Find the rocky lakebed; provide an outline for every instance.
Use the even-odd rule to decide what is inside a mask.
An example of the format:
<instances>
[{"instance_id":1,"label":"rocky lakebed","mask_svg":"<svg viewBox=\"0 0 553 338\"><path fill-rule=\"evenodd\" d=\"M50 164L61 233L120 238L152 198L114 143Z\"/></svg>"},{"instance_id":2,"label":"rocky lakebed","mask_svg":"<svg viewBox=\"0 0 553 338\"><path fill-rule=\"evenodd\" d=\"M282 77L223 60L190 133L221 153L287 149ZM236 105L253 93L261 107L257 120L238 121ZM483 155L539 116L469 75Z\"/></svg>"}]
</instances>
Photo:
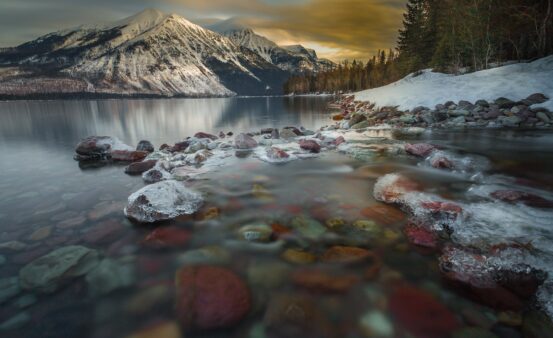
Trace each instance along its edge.
<instances>
[{"instance_id":1,"label":"rocky lakebed","mask_svg":"<svg viewBox=\"0 0 553 338\"><path fill-rule=\"evenodd\" d=\"M541 159L532 152L532 161L518 161L460 146L461 142L439 142L454 134L467 141L489 132L512 133L551 129L553 123L552 112L530 108L549 99L538 93L518 102L502 98L492 102L448 102L433 108L419 107L408 112L356 101L349 95L330 103L329 125L313 131L299 126L245 131L201 132L172 144L155 145L145 140L131 147L114 136L89 136L76 146L74 157L82 171L116 166L118 175L134 176L134 190L126 201L107 196L86 210L64 210L63 202L46 200L33 212L42 214L47 222L29 231L14 230L0 238L0 335L7 337L88 337L167 338L190 337L306 337L527 338L550 337L553 331L553 187L549 161L533 175L527 175ZM496 139L484 141L490 148ZM66 202L80 197L65 196Z\"/></svg>"}]
</instances>

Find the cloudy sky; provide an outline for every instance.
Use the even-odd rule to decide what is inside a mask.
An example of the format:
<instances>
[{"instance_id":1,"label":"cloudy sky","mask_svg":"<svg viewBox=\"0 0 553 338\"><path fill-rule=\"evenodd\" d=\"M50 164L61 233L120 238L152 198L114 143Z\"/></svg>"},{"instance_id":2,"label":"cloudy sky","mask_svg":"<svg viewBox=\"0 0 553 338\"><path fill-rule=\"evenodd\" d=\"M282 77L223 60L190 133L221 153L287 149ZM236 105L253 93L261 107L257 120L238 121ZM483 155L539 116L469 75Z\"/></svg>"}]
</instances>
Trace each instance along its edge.
<instances>
[{"instance_id":1,"label":"cloudy sky","mask_svg":"<svg viewBox=\"0 0 553 338\"><path fill-rule=\"evenodd\" d=\"M406 0L93 0L0 0L0 47L13 46L50 32L83 24L89 24L121 19L147 8L156 8L165 12L174 12L200 24L236 17L259 33L280 44L301 44L316 49L322 56L337 60L348 58L366 59L379 49L386 49L394 46Z\"/></svg>"}]
</instances>

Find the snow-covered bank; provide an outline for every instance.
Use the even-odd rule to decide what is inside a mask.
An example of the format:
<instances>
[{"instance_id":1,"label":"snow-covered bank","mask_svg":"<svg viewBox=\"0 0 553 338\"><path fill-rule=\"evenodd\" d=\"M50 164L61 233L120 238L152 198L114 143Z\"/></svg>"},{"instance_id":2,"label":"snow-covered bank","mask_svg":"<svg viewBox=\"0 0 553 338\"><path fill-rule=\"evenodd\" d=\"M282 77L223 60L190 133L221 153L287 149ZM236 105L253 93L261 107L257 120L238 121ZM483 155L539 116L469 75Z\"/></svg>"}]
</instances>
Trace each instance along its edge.
<instances>
[{"instance_id":1,"label":"snow-covered bank","mask_svg":"<svg viewBox=\"0 0 553 338\"><path fill-rule=\"evenodd\" d=\"M514 100L521 100L534 93L542 93L549 97L553 97L553 55L530 63L519 63L458 76L432 72L428 69L416 77L412 74L401 80L386 86L355 93L355 100L374 102L378 107L391 106L398 106L402 110L410 110L419 106L433 107L438 104L451 100L455 101L466 100L473 102L482 99L492 101L500 97L504 97ZM553 101L551 100L538 106L553 111Z\"/></svg>"}]
</instances>

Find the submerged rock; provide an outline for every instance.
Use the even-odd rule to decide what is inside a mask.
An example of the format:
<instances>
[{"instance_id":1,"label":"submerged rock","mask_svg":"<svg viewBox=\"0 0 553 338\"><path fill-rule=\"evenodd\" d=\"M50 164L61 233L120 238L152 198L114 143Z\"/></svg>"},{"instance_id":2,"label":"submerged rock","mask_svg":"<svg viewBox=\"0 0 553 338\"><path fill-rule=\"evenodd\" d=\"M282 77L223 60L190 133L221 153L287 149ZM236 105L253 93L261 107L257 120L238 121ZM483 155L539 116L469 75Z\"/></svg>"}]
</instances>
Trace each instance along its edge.
<instances>
[{"instance_id":1,"label":"submerged rock","mask_svg":"<svg viewBox=\"0 0 553 338\"><path fill-rule=\"evenodd\" d=\"M161 227L154 230L146 237L142 243L147 246L154 248L170 248L174 247L177 248L185 246L190 240L193 234L188 230L173 226L168 227Z\"/></svg>"},{"instance_id":2,"label":"submerged rock","mask_svg":"<svg viewBox=\"0 0 553 338\"><path fill-rule=\"evenodd\" d=\"M496 191L490 194L492 197L508 203L522 203L528 206L538 208L553 208L553 201L548 200L539 196L529 193L519 191L507 190L499 190L501 191Z\"/></svg>"},{"instance_id":3,"label":"submerged rock","mask_svg":"<svg viewBox=\"0 0 553 338\"><path fill-rule=\"evenodd\" d=\"M282 160L287 159L291 156L288 153L281 149L276 147L271 147L271 148L267 150L267 156L269 159L276 160Z\"/></svg>"},{"instance_id":4,"label":"submerged rock","mask_svg":"<svg viewBox=\"0 0 553 338\"><path fill-rule=\"evenodd\" d=\"M150 223L172 219L182 215L194 214L202 205L203 199L201 194L186 187L183 184L176 181L163 181L145 187L131 195L128 199L128 204L124 211L126 216L133 220L144 223Z\"/></svg>"},{"instance_id":5,"label":"submerged rock","mask_svg":"<svg viewBox=\"0 0 553 338\"><path fill-rule=\"evenodd\" d=\"M67 246L55 250L33 261L22 268L19 273L21 287L25 290L34 291L44 293L51 293L57 290L66 281L76 277L84 275L98 265L98 251L81 246Z\"/></svg>"},{"instance_id":6,"label":"submerged rock","mask_svg":"<svg viewBox=\"0 0 553 338\"><path fill-rule=\"evenodd\" d=\"M364 249L355 247L339 246L334 246L325 251L321 257L321 261L327 263L352 264L364 262L369 260L375 255L371 251Z\"/></svg>"},{"instance_id":7,"label":"submerged rock","mask_svg":"<svg viewBox=\"0 0 553 338\"><path fill-rule=\"evenodd\" d=\"M251 307L251 299L250 292L243 280L232 271L226 268L207 266L181 268L176 274L177 302L176 310L178 319L183 327L190 330L204 330L221 329L233 327L246 317Z\"/></svg>"},{"instance_id":8,"label":"submerged rock","mask_svg":"<svg viewBox=\"0 0 553 338\"><path fill-rule=\"evenodd\" d=\"M292 274L292 280L295 285L305 288L311 291L327 293L344 293L348 291L353 287L360 282L360 278L354 274L333 274L317 269L306 269L297 271Z\"/></svg>"},{"instance_id":9,"label":"submerged rock","mask_svg":"<svg viewBox=\"0 0 553 338\"><path fill-rule=\"evenodd\" d=\"M405 151L409 154L419 157L426 157L430 155L437 148L432 145L423 143L418 143L420 144L406 144L405 147Z\"/></svg>"},{"instance_id":10,"label":"submerged rock","mask_svg":"<svg viewBox=\"0 0 553 338\"><path fill-rule=\"evenodd\" d=\"M135 151L119 150L115 150L110 153L111 160L115 161L124 162L138 162L143 160L148 156L148 152L142 151Z\"/></svg>"},{"instance_id":11,"label":"submerged rock","mask_svg":"<svg viewBox=\"0 0 553 338\"><path fill-rule=\"evenodd\" d=\"M91 296L94 297L105 295L117 289L131 286L135 281L135 270L131 261L125 263L124 259L117 260L109 259L104 259L91 271L87 274L86 279L88 286L88 291Z\"/></svg>"}]
</instances>

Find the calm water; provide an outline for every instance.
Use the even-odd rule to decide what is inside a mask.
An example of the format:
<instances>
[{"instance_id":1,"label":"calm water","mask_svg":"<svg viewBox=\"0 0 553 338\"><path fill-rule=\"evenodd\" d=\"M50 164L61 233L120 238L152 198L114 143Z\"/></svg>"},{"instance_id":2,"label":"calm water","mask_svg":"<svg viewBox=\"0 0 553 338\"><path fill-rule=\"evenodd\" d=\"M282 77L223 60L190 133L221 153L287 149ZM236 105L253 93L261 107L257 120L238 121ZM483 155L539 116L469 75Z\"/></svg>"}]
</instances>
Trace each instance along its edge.
<instances>
[{"instance_id":1,"label":"calm water","mask_svg":"<svg viewBox=\"0 0 553 338\"><path fill-rule=\"evenodd\" d=\"M6 286L24 265L57 248L79 244L98 251L105 268L104 274L66 279L54 293L35 293L0 287L0 323L3 337L124 337L153 328L161 331L138 337L174 338L175 308L174 276L179 268L200 263L228 267L247 281L253 303L248 317L232 330L186 333L185 337L419 337L408 323L429 320L406 303L407 319L399 315L391 286L406 283L440 301L458 322L452 329L481 325L481 331L492 331L499 337L520 337L520 324L503 321L500 312L465 299L442 284L436 254L414 250L401 233L407 217L396 208L377 203L372 196L375 180L388 173L402 173L423 182L425 191L443 195L478 211L478 189L495 184L505 177L523 179L542 195L551 197L553 185L553 133L545 132L490 131L486 132L436 132L415 136L398 135L387 131L347 134L348 141L369 146L369 154L326 152L319 157L275 166L253 157L229 158L224 167L188 184L204 194L207 203L199 215L161 225L191 237L175 247L153 247L143 240L154 230L152 226L133 226L121 212L129 195L144 186L141 178L124 175L123 166L81 167L72 158L75 144L88 135L113 135L132 145L145 138L157 147L164 143L172 144L202 130L209 133L257 131L265 127L301 126L314 130L331 122L326 107L329 98L239 98L235 99L0 102L0 192L0 278ZM537 266L545 269L553 252L547 249L553 240L550 214L535 216L524 208L509 229L500 229L491 214L485 223L470 223L471 229L458 232L458 243L494 237L500 242L516 237L532 240L541 252ZM433 169L415 159L378 150L383 145L422 140L443 146L458 156L476 156L490 162L489 167L472 173L448 173ZM308 229L300 235L286 235L282 241L256 247L237 239L238 229L249 224L267 224L284 232L297 227ZM355 265L330 265L319 262L327 249L337 244L370 249L380 263L371 260ZM374 221L366 230L351 226L357 221ZM521 226L537 216L541 227ZM305 276L324 274L314 282ZM308 255L292 255L289 248Z\"/></svg>"}]
</instances>

